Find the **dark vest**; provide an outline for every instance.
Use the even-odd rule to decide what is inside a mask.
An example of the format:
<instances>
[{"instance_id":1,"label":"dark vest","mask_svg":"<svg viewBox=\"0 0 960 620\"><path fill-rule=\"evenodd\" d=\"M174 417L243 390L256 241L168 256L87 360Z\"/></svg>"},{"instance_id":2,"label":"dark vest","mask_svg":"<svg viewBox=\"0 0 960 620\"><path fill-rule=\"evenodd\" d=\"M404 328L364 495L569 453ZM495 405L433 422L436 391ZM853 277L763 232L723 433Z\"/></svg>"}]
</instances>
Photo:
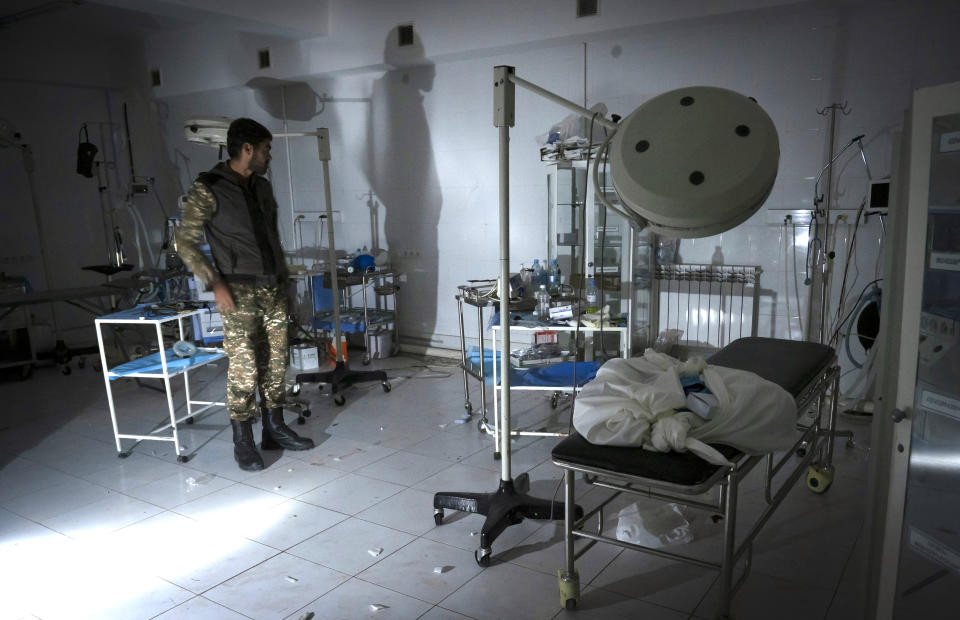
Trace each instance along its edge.
<instances>
[{"instance_id":1,"label":"dark vest","mask_svg":"<svg viewBox=\"0 0 960 620\"><path fill-rule=\"evenodd\" d=\"M204 184L216 198L217 209L205 227L206 237L217 269L228 281L232 279L239 280L252 276L263 276L274 277L278 280L287 274L276 222L278 208L269 181L258 175L245 179L231 170L226 163L220 163L210 171L200 174L198 180Z\"/></svg>"}]
</instances>

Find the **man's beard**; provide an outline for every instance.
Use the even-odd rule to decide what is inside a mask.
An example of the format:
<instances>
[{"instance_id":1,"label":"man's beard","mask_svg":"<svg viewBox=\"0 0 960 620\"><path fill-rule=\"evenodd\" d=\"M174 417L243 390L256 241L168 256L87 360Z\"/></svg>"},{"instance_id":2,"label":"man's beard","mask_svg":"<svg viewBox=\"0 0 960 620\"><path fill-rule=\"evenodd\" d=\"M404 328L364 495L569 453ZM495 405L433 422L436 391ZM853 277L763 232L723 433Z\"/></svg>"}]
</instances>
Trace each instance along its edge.
<instances>
[{"instance_id":1,"label":"man's beard","mask_svg":"<svg viewBox=\"0 0 960 620\"><path fill-rule=\"evenodd\" d=\"M266 173L270 164L265 160L261 160L259 161L251 161L250 168L253 173L262 175Z\"/></svg>"}]
</instances>

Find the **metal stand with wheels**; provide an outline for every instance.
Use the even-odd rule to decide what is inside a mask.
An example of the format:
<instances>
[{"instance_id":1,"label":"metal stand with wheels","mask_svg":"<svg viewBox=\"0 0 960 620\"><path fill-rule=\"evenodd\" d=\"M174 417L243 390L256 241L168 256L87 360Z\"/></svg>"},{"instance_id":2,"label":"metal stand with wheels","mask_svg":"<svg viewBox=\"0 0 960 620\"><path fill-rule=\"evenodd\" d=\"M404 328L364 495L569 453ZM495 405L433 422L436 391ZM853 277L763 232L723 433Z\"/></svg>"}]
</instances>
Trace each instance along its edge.
<instances>
[{"instance_id":1,"label":"metal stand with wheels","mask_svg":"<svg viewBox=\"0 0 960 620\"><path fill-rule=\"evenodd\" d=\"M164 349L162 323L177 320L180 341L184 339L183 321L203 310L193 310L154 316L145 316L143 308L133 308L97 318L95 324L106 392L119 458L126 458L139 443L144 440L173 442L178 462L185 464L189 459L179 441L178 423L192 424L196 416L215 406L226 406L226 402L200 401L192 399L189 371L227 357L223 350L215 348L198 348L195 354L188 358L180 358L170 349ZM111 382L120 377L161 379L164 384L164 390L170 421L147 435L123 434L119 432ZM141 325L154 327L159 348L157 352L112 368L108 367L101 327L111 324ZM183 375L186 404L186 415L176 418L170 378L177 375ZM121 444L121 439L136 439L136 443L125 451ZM171 435L156 435L171 428Z\"/></svg>"},{"instance_id":2,"label":"metal stand with wheels","mask_svg":"<svg viewBox=\"0 0 960 620\"><path fill-rule=\"evenodd\" d=\"M524 519L563 519L566 509L564 503L535 498L528 495L529 477L523 474L514 480L511 473L510 378L509 371L510 329L502 329L501 379L504 398L500 412L501 417L500 428L505 430L499 434L501 461L501 478L498 489L491 493L444 492L434 494L434 523L442 523L444 508L487 516L480 534L480 547L475 553L475 559L480 566L489 566L493 542L507 527L520 523ZM511 79L513 67L499 66L494 68L494 124L499 130L499 215L500 273L499 300L501 317L509 317L510 298L509 233L509 129L514 123L515 86ZM578 517L582 515L582 508L576 506L571 508Z\"/></svg>"},{"instance_id":3,"label":"metal stand with wheels","mask_svg":"<svg viewBox=\"0 0 960 620\"><path fill-rule=\"evenodd\" d=\"M344 359L340 345L341 337L339 289L335 243L329 169L330 152L329 141L329 130L325 128L317 129L318 145L323 174L328 232L328 251L329 271L331 275L331 288L334 297L333 301L334 347L336 354L336 364L333 370L324 372L302 373L296 376L296 383L315 382L329 385L336 405L341 406L345 405L345 397L342 393L343 389L357 383L376 381L380 381L385 393L392 389L385 371L352 371Z\"/></svg>"},{"instance_id":4,"label":"metal stand with wheels","mask_svg":"<svg viewBox=\"0 0 960 620\"><path fill-rule=\"evenodd\" d=\"M472 377L478 380L480 384L480 408L481 418L477 424L478 430L485 433L488 422L486 403L486 378L484 366L485 352L483 330L483 308L491 304L490 299L481 293L481 287L473 285L460 285L458 289L462 292L456 296L458 307L459 329L461 348L461 367L463 372L464 394L464 407L467 416L473 416L474 410L470 397L468 377ZM468 361L463 308L465 303L477 308L477 320L479 351L479 363L476 367Z\"/></svg>"}]
</instances>

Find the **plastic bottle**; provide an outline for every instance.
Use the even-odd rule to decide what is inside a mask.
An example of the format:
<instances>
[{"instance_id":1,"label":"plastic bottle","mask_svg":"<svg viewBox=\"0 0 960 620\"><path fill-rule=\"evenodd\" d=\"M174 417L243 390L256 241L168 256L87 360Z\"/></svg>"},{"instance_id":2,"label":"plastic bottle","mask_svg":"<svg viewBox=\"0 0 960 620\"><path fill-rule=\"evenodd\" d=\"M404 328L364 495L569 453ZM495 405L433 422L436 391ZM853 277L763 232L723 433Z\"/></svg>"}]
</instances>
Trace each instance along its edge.
<instances>
[{"instance_id":1,"label":"plastic bottle","mask_svg":"<svg viewBox=\"0 0 960 620\"><path fill-rule=\"evenodd\" d=\"M537 289L542 282L542 267L539 262L539 259L534 258L532 268L533 273L532 280L532 285Z\"/></svg>"},{"instance_id":2,"label":"plastic bottle","mask_svg":"<svg viewBox=\"0 0 960 620\"><path fill-rule=\"evenodd\" d=\"M558 295L560 291L559 268L556 259L553 259L548 270L548 283L547 287L548 291L551 295Z\"/></svg>"},{"instance_id":3,"label":"plastic bottle","mask_svg":"<svg viewBox=\"0 0 960 620\"><path fill-rule=\"evenodd\" d=\"M600 309L599 306L599 292L594 279L589 279L589 285L586 290L586 307L585 309L586 313L598 313Z\"/></svg>"},{"instance_id":4,"label":"plastic bottle","mask_svg":"<svg viewBox=\"0 0 960 620\"><path fill-rule=\"evenodd\" d=\"M537 304L537 312L538 318L542 321L549 321L550 295L547 290L545 285L541 284L538 289L535 296Z\"/></svg>"}]
</instances>

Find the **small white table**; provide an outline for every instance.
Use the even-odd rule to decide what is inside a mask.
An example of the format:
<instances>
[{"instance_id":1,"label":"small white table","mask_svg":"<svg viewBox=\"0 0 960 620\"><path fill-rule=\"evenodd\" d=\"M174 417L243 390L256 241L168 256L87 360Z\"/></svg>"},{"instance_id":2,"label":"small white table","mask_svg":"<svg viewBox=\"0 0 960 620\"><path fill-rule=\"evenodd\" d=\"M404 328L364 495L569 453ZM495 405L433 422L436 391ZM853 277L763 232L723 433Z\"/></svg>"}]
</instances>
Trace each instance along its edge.
<instances>
[{"instance_id":1,"label":"small white table","mask_svg":"<svg viewBox=\"0 0 960 620\"><path fill-rule=\"evenodd\" d=\"M177 320L180 340L184 339L184 320L207 311L203 309L179 311L152 311L143 305L96 318L95 323L107 397L119 457L124 458L130 455L133 446L124 452L120 439L170 441L174 443L178 462L185 463L190 457L183 454L178 435L177 425L182 422L190 425L196 416L215 406L226 406L225 402L201 401L191 399L189 375L190 371L227 357L223 349L211 347L198 347L195 354L186 358L179 357L170 349L164 349L161 325ZM122 377L162 379L164 383L170 422L146 435L124 434L119 432L116 410L112 390L112 381ZM154 326L159 351L108 369L102 330L103 325L129 325ZM186 414L177 419L174 407L171 388L171 378L182 374L184 379L186 402ZM171 435L156 435L167 429L171 429Z\"/></svg>"}]
</instances>

